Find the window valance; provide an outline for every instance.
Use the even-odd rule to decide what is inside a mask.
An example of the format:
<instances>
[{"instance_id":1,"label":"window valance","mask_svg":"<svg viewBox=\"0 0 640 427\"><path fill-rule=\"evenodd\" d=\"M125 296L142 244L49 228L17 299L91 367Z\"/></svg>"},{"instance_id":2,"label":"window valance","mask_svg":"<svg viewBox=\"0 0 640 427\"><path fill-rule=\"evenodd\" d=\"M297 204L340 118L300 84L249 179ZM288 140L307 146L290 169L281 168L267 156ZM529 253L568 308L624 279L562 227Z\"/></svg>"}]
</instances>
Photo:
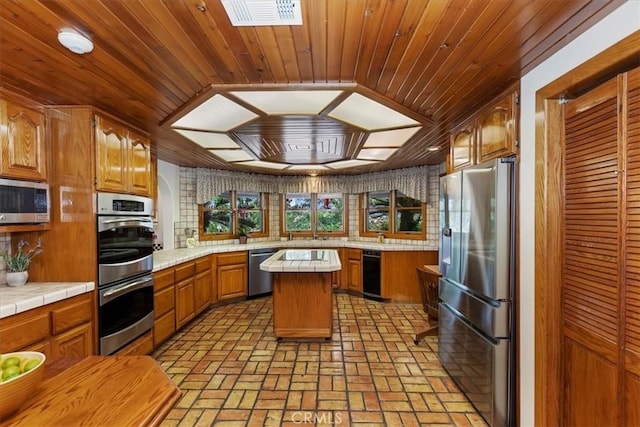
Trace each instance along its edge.
<instances>
[{"instance_id":1,"label":"window valance","mask_svg":"<svg viewBox=\"0 0 640 427\"><path fill-rule=\"evenodd\" d=\"M196 203L201 204L224 192L229 190L271 193L306 193L335 192L354 194L376 191L398 190L410 197L420 200L425 203L429 201L429 174L430 168L435 168L439 166L422 166L356 175L333 175L313 177L301 176L276 176L200 168L196 169Z\"/></svg>"}]
</instances>

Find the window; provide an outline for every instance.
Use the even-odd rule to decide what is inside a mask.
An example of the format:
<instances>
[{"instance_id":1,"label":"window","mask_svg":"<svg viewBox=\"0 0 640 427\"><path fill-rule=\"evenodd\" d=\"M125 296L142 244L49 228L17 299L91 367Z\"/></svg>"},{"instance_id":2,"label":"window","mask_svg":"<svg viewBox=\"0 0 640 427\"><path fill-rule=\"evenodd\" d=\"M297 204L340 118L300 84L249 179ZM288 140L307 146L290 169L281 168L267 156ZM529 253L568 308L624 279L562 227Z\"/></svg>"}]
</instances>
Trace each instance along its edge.
<instances>
[{"instance_id":1,"label":"window","mask_svg":"<svg viewBox=\"0 0 640 427\"><path fill-rule=\"evenodd\" d=\"M244 231L252 237L263 237L268 235L268 195L262 193L229 191L216 196L210 201L199 206L199 234L200 240L232 239L240 231Z\"/></svg>"},{"instance_id":2,"label":"window","mask_svg":"<svg viewBox=\"0 0 640 427\"><path fill-rule=\"evenodd\" d=\"M283 206L281 214L282 220L281 234L286 236L289 232L298 235L314 235L312 234L342 236L347 234L346 218L346 202L343 194L337 193L285 193L283 197Z\"/></svg>"},{"instance_id":3,"label":"window","mask_svg":"<svg viewBox=\"0 0 640 427\"><path fill-rule=\"evenodd\" d=\"M391 192L370 192L363 195L361 199L361 206L365 206L361 210L361 226L360 235L365 236L376 236L382 233L385 237L411 239L425 239L425 228L422 223L425 216L425 205L419 200L411 198L397 190Z\"/></svg>"}]
</instances>

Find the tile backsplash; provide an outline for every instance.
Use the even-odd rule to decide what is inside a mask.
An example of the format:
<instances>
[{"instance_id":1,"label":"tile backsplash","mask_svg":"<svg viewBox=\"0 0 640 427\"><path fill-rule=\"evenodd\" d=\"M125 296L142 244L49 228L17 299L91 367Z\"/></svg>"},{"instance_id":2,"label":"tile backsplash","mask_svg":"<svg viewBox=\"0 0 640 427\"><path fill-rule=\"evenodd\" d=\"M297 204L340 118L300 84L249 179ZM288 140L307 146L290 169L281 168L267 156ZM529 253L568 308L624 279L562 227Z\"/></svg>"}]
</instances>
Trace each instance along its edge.
<instances>
[{"instance_id":1,"label":"tile backsplash","mask_svg":"<svg viewBox=\"0 0 640 427\"><path fill-rule=\"evenodd\" d=\"M6 267L1 255L3 252L10 250L10 233L0 233L0 285L4 285L6 282Z\"/></svg>"},{"instance_id":2,"label":"tile backsplash","mask_svg":"<svg viewBox=\"0 0 640 427\"><path fill-rule=\"evenodd\" d=\"M180 219L174 223L174 248L186 248L187 235L193 231L196 238L198 234L198 206L196 202L196 168L180 167L179 203ZM386 239L384 241L393 244L424 245L438 245L438 207L440 166L431 166L429 170L430 199L427 205L426 223L427 227L427 239L423 240ZM280 227L279 208L279 199L278 194L270 194L269 201L269 224L270 236L262 238L251 238L250 242L256 242L280 239L279 232ZM376 242L375 238L359 237L358 194L349 194L349 240L360 241L369 241ZM197 243L201 246L237 243L237 239L229 239L225 240L205 241Z\"/></svg>"}]
</instances>

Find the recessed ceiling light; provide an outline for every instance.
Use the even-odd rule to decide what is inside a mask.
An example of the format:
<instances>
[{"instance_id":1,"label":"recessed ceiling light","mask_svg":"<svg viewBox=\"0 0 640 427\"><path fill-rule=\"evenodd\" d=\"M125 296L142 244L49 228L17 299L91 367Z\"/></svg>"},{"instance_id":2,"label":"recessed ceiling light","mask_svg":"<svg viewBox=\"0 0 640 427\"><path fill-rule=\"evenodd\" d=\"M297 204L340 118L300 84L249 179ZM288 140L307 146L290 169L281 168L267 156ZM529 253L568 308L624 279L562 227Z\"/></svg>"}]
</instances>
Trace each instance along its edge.
<instances>
[{"instance_id":1,"label":"recessed ceiling light","mask_svg":"<svg viewBox=\"0 0 640 427\"><path fill-rule=\"evenodd\" d=\"M378 163L379 162L368 160L364 160L353 159L347 160L339 161L327 164L328 167L334 169L341 169L366 165L374 163Z\"/></svg>"},{"instance_id":2,"label":"recessed ceiling light","mask_svg":"<svg viewBox=\"0 0 640 427\"><path fill-rule=\"evenodd\" d=\"M427 148L427 151L433 152L441 150L439 146L432 146Z\"/></svg>"},{"instance_id":3,"label":"recessed ceiling light","mask_svg":"<svg viewBox=\"0 0 640 427\"><path fill-rule=\"evenodd\" d=\"M92 51L94 47L92 41L85 37L75 32L67 30L63 30L58 33L58 40L60 43L62 45L72 52L78 54L83 54L88 53Z\"/></svg>"}]
</instances>

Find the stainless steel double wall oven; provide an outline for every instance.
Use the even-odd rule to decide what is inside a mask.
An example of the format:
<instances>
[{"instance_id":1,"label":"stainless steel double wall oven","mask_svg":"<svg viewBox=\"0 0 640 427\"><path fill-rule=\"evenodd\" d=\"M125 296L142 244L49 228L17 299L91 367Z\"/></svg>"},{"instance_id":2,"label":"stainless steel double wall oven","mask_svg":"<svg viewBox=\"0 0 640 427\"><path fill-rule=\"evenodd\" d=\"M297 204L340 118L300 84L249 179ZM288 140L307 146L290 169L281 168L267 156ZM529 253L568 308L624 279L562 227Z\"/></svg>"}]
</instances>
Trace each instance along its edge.
<instances>
[{"instance_id":1,"label":"stainless steel double wall oven","mask_svg":"<svg viewBox=\"0 0 640 427\"><path fill-rule=\"evenodd\" d=\"M97 193L98 271L98 294L99 351L101 355L112 354L151 329L154 321L153 300L153 244L152 199L138 196L107 193Z\"/></svg>"}]
</instances>

